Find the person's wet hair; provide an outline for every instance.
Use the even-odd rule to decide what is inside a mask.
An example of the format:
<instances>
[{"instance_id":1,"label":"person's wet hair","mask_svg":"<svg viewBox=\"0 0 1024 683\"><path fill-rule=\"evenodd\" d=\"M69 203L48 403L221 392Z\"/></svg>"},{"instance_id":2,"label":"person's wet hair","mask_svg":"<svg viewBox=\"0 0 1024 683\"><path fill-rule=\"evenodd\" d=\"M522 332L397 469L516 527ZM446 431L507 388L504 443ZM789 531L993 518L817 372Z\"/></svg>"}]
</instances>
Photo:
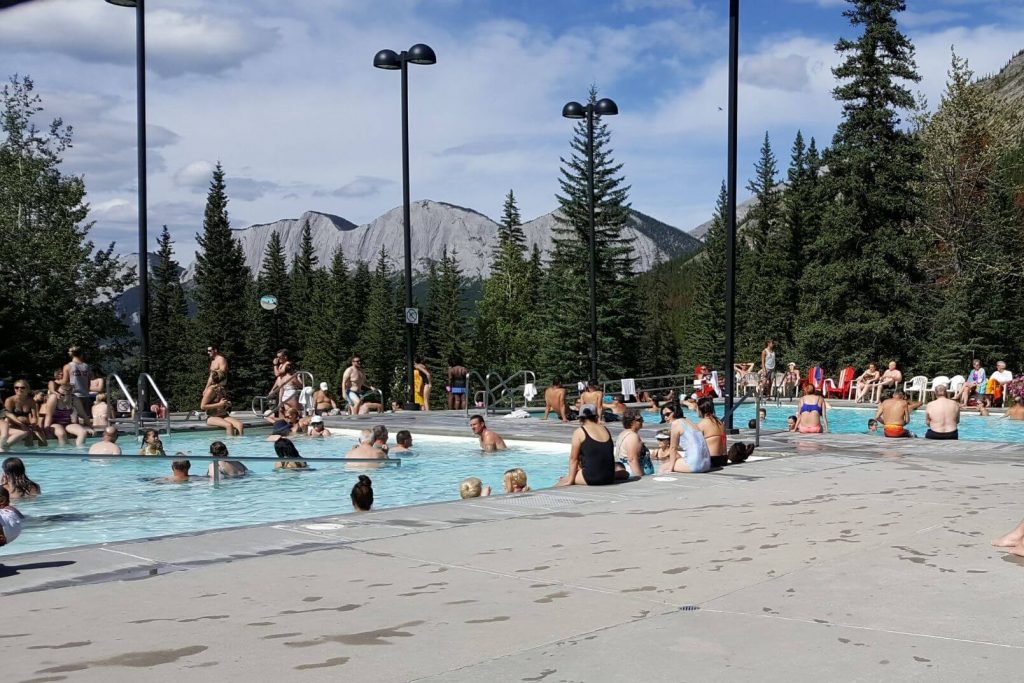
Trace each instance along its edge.
<instances>
[{"instance_id":1,"label":"person's wet hair","mask_svg":"<svg viewBox=\"0 0 1024 683\"><path fill-rule=\"evenodd\" d=\"M224 381L226 376L224 372L220 370L216 370L211 373L211 379L214 384L219 384Z\"/></svg>"},{"instance_id":2,"label":"person's wet hair","mask_svg":"<svg viewBox=\"0 0 1024 683\"><path fill-rule=\"evenodd\" d=\"M753 452L755 448L754 444L746 444L743 442L736 442L730 446L727 454L728 456L728 461L733 464L738 464L746 461Z\"/></svg>"},{"instance_id":3,"label":"person's wet hair","mask_svg":"<svg viewBox=\"0 0 1024 683\"><path fill-rule=\"evenodd\" d=\"M484 419L481 415L477 414L473 414L469 419L470 424L471 423L475 420L477 420L482 424L486 424Z\"/></svg>"},{"instance_id":4,"label":"person's wet hair","mask_svg":"<svg viewBox=\"0 0 1024 683\"><path fill-rule=\"evenodd\" d=\"M23 496L33 495L40 490L37 484L28 478L24 463L19 457L7 457L2 464L2 469L8 483L14 491Z\"/></svg>"},{"instance_id":5,"label":"person's wet hair","mask_svg":"<svg viewBox=\"0 0 1024 683\"><path fill-rule=\"evenodd\" d=\"M228 454L228 448L222 441L216 441L210 444L210 452L211 456L220 457L226 457Z\"/></svg>"},{"instance_id":6,"label":"person's wet hair","mask_svg":"<svg viewBox=\"0 0 1024 683\"><path fill-rule=\"evenodd\" d=\"M274 444L275 453L278 458L297 458L301 457L296 447L292 441L286 437L282 437L275 441Z\"/></svg>"},{"instance_id":7,"label":"person's wet hair","mask_svg":"<svg viewBox=\"0 0 1024 683\"><path fill-rule=\"evenodd\" d=\"M189 472L191 465L190 460L176 460L172 461L171 468L175 471L181 472L187 475Z\"/></svg>"},{"instance_id":8,"label":"person's wet hair","mask_svg":"<svg viewBox=\"0 0 1024 683\"><path fill-rule=\"evenodd\" d=\"M366 475L359 475L358 481L354 486L351 492L351 500L354 507L360 511L369 511L372 506L374 498L371 479Z\"/></svg>"},{"instance_id":9,"label":"person's wet hair","mask_svg":"<svg viewBox=\"0 0 1024 683\"><path fill-rule=\"evenodd\" d=\"M503 478L504 487L507 492L512 492L518 487L522 492L526 492L530 490L528 484L526 472L520 468L512 468L505 472Z\"/></svg>"},{"instance_id":10,"label":"person's wet hair","mask_svg":"<svg viewBox=\"0 0 1024 683\"><path fill-rule=\"evenodd\" d=\"M373 437L374 441L386 442L388 438L389 434L387 427L383 425L376 425L373 429Z\"/></svg>"},{"instance_id":11,"label":"person's wet hair","mask_svg":"<svg viewBox=\"0 0 1024 683\"><path fill-rule=\"evenodd\" d=\"M469 477L460 482L460 495L462 499L480 497L482 492L482 483L480 479L476 477Z\"/></svg>"},{"instance_id":12,"label":"person's wet hair","mask_svg":"<svg viewBox=\"0 0 1024 683\"><path fill-rule=\"evenodd\" d=\"M757 425L757 420L755 419L750 419L748 422L748 429L756 429Z\"/></svg>"},{"instance_id":13,"label":"person's wet hair","mask_svg":"<svg viewBox=\"0 0 1024 683\"><path fill-rule=\"evenodd\" d=\"M396 443L403 446L403 447L407 447L412 442L412 438L411 433L407 430L399 430L396 435Z\"/></svg>"}]
</instances>

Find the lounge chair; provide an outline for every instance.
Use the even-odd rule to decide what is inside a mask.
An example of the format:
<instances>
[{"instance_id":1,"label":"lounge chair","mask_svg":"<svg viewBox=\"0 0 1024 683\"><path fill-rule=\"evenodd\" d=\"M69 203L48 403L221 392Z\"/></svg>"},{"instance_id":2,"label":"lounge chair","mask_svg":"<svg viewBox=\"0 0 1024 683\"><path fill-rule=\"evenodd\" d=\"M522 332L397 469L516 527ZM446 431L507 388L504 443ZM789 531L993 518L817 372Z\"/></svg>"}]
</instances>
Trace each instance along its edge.
<instances>
[{"instance_id":1,"label":"lounge chair","mask_svg":"<svg viewBox=\"0 0 1024 683\"><path fill-rule=\"evenodd\" d=\"M903 392L909 397L916 393L918 396L919 401L923 403L925 400L928 389L928 378L925 376L915 376L908 382L904 382Z\"/></svg>"},{"instance_id":2,"label":"lounge chair","mask_svg":"<svg viewBox=\"0 0 1024 683\"><path fill-rule=\"evenodd\" d=\"M849 399L852 391L854 389L853 380L855 376L855 368L851 366L847 366L840 373L837 379L838 383L830 378L824 380L823 385L823 393L826 398L844 398Z\"/></svg>"}]
</instances>

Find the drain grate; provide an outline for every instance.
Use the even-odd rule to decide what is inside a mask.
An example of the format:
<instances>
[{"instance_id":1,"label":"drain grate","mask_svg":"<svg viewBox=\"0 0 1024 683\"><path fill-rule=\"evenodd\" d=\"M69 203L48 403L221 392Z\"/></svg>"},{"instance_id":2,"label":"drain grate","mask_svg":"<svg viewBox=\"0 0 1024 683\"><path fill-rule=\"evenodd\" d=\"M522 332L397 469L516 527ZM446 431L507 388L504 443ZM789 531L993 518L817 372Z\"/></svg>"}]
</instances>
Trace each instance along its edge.
<instances>
[{"instance_id":1,"label":"drain grate","mask_svg":"<svg viewBox=\"0 0 1024 683\"><path fill-rule=\"evenodd\" d=\"M680 606L680 611L696 611L700 610L700 607L696 605L685 605L681 607Z\"/></svg>"},{"instance_id":2,"label":"drain grate","mask_svg":"<svg viewBox=\"0 0 1024 683\"><path fill-rule=\"evenodd\" d=\"M511 507L531 509L554 509L570 507L591 501L581 497L542 493L531 495L516 495L497 497L486 500L486 506L503 507ZM484 504L484 500L480 499L480 504Z\"/></svg>"}]
</instances>

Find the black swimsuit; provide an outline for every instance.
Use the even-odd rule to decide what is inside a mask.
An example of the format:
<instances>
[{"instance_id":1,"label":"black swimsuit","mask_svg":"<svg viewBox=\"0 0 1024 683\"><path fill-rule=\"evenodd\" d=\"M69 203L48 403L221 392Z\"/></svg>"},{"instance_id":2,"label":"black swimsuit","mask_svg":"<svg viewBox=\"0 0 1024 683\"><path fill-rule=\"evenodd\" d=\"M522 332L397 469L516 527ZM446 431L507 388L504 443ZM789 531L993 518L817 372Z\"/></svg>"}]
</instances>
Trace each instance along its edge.
<instances>
[{"instance_id":1,"label":"black swimsuit","mask_svg":"<svg viewBox=\"0 0 1024 683\"><path fill-rule=\"evenodd\" d=\"M589 486L614 484L615 473L614 444L610 437L607 441L598 441L592 438L584 427L585 438L580 448L580 467L582 471L584 480Z\"/></svg>"}]
</instances>

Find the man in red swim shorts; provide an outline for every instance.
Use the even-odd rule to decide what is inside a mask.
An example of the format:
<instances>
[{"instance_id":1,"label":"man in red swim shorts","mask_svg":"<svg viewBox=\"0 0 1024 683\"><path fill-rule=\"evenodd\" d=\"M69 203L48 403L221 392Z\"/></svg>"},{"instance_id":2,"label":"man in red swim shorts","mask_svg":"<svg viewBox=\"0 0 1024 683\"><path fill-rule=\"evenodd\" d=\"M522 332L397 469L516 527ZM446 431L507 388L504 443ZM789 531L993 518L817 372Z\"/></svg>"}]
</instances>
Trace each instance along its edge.
<instances>
[{"instance_id":1,"label":"man in red swim shorts","mask_svg":"<svg viewBox=\"0 0 1024 683\"><path fill-rule=\"evenodd\" d=\"M905 428L910 420L911 407L902 390L897 389L890 398L885 399L879 406L875 419L880 421L883 425L883 432L886 437L893 438L909 437L913 435Z\"/></svg>"}]
</instances>

